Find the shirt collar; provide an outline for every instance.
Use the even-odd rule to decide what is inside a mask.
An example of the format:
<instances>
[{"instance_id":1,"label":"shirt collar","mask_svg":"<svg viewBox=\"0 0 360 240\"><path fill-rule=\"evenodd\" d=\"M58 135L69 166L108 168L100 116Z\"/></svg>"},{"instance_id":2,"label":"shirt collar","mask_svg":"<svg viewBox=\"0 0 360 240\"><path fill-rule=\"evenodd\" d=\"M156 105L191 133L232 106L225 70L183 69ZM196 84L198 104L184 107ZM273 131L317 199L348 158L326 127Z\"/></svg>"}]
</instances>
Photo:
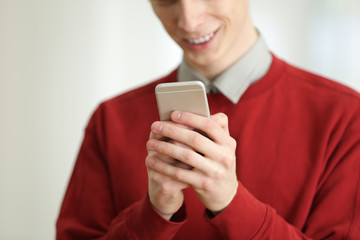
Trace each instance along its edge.
<instances>
[{"instance_id":1,"label":"shirt collar","mask_svg":"<svg viewBox=\"0 0 360 240\"><path fill-rule=\"evenodd\" d=\"M203 82L208 93L215 93L220 92L235 104L237 103L243 94L251 84L263 77L267 72L272 62L272 57L265 41L259 33L258 39L249 51L229 68L215 79L211 81L200 75L188 65L184 58L178 70L178 81L191 81L198 80Z\"/></svg>"}]
</instances>

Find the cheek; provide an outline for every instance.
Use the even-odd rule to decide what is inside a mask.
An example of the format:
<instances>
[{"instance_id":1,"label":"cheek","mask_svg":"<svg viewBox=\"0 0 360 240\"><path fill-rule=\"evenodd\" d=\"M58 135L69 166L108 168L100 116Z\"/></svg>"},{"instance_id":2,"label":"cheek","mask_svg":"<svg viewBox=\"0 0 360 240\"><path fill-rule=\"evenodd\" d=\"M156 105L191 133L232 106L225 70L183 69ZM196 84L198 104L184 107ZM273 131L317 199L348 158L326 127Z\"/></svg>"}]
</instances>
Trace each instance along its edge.
<instances>
[{"instance_id":1,"label":"cheek","mask_svg":"<svg viewBox=\"0 0 360 240\"><path fill-rule=\"evenodd\" d=\"M176 28L174 24L170 24L169 22L162 22L162 24L164 28L170 37L175 41L177 41L176 36Z\"/></svg>"},{"instance_id":2,"label":"cheek","mask_svg":"<svg viewBox=\"0 0 360 240\"><path fill-rule=\"evenodd\" d=\"M218 6L218 11L219 15L224 16L227 20L233 24L236 23L242 22L245 17L247 13L248 9L247 1L243 0L230 0L228 4L227 5L223 4Z\"/></svg>"},{"instance_id":3,"label":"cheek","mask_svg":"<svg viewBox=\"0 0 360 240\"><path fill-rule=\"evenodd\" d=\"M155 13L157 17L160 21L162 24L164 28L170 36L173 36L176 29L176 20L174 17L174 15L167 12L161 11L155 11Z\"/></svg>"}]
</instances>

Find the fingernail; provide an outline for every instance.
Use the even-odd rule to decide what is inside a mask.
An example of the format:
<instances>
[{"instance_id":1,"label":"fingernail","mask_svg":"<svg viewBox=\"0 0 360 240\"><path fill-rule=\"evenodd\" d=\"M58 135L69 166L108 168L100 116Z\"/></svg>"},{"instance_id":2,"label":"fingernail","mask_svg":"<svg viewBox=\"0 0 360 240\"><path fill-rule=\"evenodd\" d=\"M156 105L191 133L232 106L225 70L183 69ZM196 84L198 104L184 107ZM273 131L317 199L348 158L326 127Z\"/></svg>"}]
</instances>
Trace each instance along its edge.
<instances>
[{"instance_id":1,"label":"fingernail","mask_svg":"<svg viewBox=\"0 0 360 240\"><path fill-rule=\"evenodd\" d=\"M148 144L149 149L151 150L155 150L156 144L157 146L156 142L152 141L149 141Z\"/></svg>"},{"instance_id":2,"label":"fingernail","mask_svg":"<svg viewBox=\"0 0 360 240\"><path fill-rule=\"evenodd\" d=\"M181 117L181 112L179 111L174 111L174 116L176 119L180 119Z\"/></svg>"},{"instance_id":3,"label":"fingernail","mask_svg":"<svg viewBox=\"0 0 360 240\"><path fill-rule=\"evenodd\" d=\"M148 165L150 166L154 166L155 165L155 161L157 161L152 157L151 156L148 160Z\"/></svg>"},{"instance_id":4,"label":"fingernail","mask_svg":"<svg viewBox=\"0 0 360 240\"><path fill-rule=\"evenodd\" d=\"M157 132L161 132L163 129L163 124L159 122L155 122L153 125L153 131Z\"/></svg>"}]
</instances>

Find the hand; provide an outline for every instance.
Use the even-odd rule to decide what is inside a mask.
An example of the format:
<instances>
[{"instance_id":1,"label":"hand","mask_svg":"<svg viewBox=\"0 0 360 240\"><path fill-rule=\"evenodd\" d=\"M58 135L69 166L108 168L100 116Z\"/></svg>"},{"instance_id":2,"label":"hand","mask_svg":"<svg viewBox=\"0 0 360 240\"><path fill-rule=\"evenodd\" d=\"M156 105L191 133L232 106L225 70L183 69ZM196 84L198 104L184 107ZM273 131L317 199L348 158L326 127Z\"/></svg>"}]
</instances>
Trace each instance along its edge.
<instances>
[{"instance_id":1,"label":"hand","mask_svg":"<svg viewBox=\"0 0 360 240\"><path fill-rule=\"evenodd\" d=\"M184 198L182 190L189 187L186 183L180 182L158 172L152 170L149 166L151 166L156 162L161 161L168 164L186 169L191 167L167 156L150 150L152 141L152 139L159 141L165 141L165 138L160 135L155 134L151 132L150 137L147 145L148 155L146 159L146 162L148 174L148 192L150 201L159 214L163 216L165 219L170 220L173 214L177 212L182 205L184 200ZM174 142L172 143L174 144L180 145Z\"/></svg>"},{"instance_id":2,"label":"hand","mask_svg":"<svg viewBox=\"0 0 360 240\"><path fill-rule=\"evenodd\" d=\"M149 149L169 158L178 160L192 167L191 169L184 169L173 165L162 159L155 159L148 165L149 169L178 183L183 183L194 188L200 201L203 203L206 208L216 214L228 206L237 192L238 182L236 174L236 160L235 156L236 142L229 134L228 121L226 114L217 114L212 116L211 119L193 114L189 113L174 111L171 116L173 122L180 125L177 125L166 122L155 122L152 126L152 132L160 137L150 139L148 143ZM184 144L181 146L169 142L161 141L160 138L169 138L178 143ZM197 129L208 135L205 136L191 129ZM182 125L188 126L185 128L180 126Z\"/></svg>"}]
</instances>

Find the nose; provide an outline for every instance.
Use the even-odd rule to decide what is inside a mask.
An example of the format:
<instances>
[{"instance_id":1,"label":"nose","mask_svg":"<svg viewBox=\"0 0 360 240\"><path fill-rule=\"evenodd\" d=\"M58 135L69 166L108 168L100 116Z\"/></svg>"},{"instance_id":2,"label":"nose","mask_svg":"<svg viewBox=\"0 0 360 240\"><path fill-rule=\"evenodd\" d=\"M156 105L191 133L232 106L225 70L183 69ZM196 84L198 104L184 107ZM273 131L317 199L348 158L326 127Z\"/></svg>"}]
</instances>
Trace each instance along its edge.
<instances>
[{"instance_id":1,"label":"nose","mask_svg":"<svg viewBox=\"0 0 360 240\"><path fill-rule=\"evenodd\" d=\"M178 9L178 26L182 29L187 32L191 32L197 29L197 26L201 23L202 15L202 7L199 0L180 0L179 3L180 3Z\"/></svg>"}]
</instances>

